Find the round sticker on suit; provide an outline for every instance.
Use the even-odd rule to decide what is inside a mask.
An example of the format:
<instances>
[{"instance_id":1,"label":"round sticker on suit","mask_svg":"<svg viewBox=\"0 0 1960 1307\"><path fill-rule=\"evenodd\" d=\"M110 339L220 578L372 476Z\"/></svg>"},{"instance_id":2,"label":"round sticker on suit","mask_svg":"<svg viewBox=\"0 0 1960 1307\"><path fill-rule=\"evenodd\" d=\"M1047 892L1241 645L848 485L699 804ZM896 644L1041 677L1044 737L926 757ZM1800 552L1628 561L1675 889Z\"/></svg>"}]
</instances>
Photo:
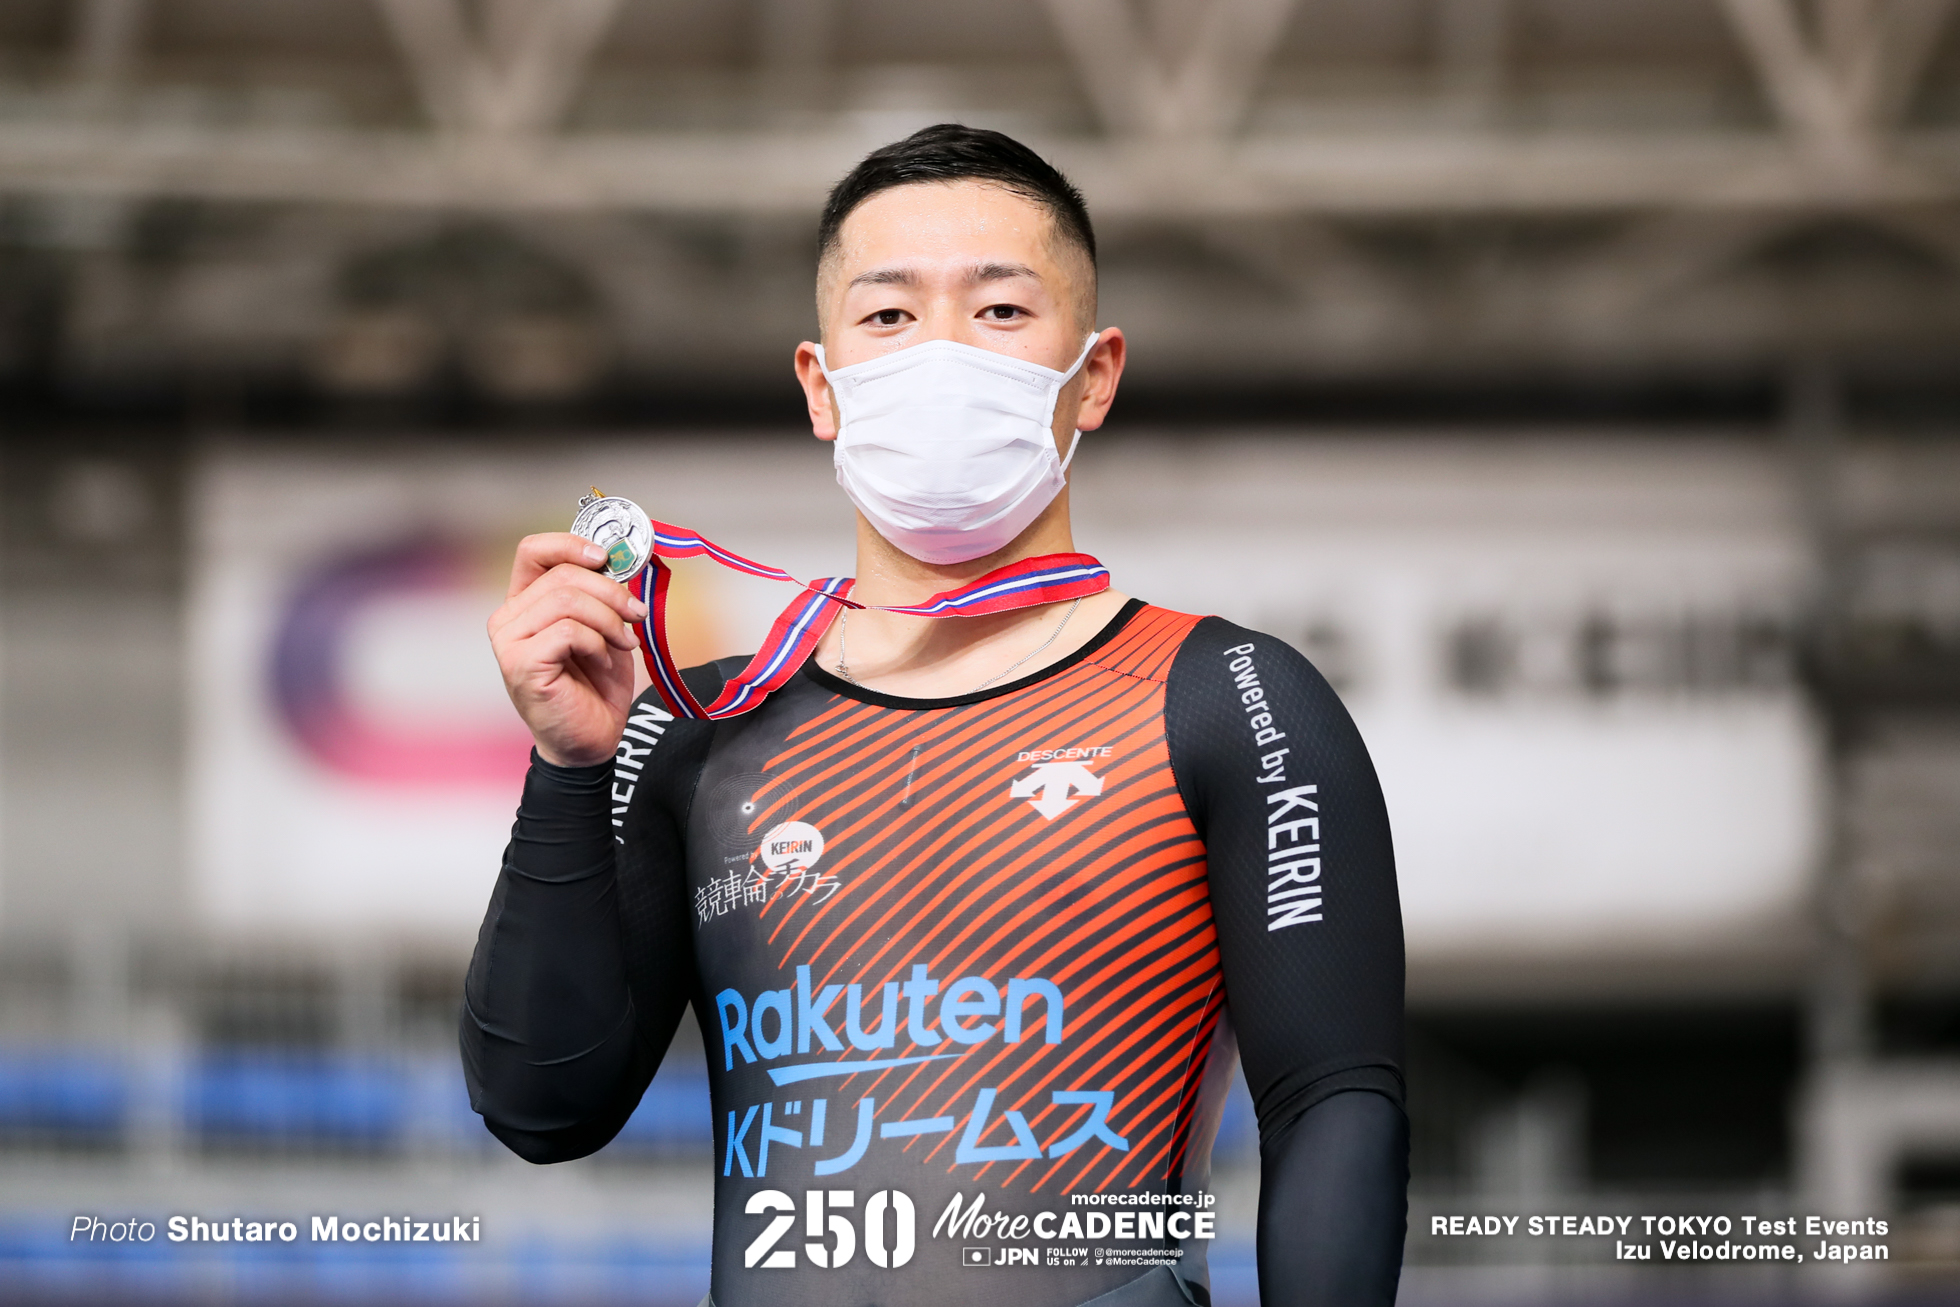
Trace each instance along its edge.
<instances>
[{"instance_id":1,"label":"round sticker on suit","mask_svg":"<svg viewBox=\"0 0 1960 1307\"><path fill-rule=\"evenodd\" d=\"M823 854L825 845L822 833L814 826L799 820L778 824L764 836L759 851L759 856L770 871L778 873L807 871L814 866Z\"/></svg>"}]
</instances>

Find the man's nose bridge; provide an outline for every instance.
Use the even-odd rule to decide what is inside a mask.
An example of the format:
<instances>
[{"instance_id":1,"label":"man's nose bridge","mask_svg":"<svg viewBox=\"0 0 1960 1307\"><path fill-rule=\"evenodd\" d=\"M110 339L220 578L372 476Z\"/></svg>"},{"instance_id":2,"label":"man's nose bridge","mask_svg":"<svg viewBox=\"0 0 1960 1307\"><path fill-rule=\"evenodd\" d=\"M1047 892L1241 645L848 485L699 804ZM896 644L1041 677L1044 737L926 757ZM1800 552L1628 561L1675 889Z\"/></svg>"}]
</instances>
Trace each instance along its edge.
<instances>
[{"instance_id":1,"label":"man's nose bridge","mask_svg":"<svg viewBox=\"0 0 1960 1307\"><path fill-rule=\"evenodd\" d=\"M980 334L970 312L965 285L961 283L933 289L924 305L926 312L921 321L922 334L915 343L921 344L939 340L968 345L980 345Z\"/></svg>"}]
</instances>

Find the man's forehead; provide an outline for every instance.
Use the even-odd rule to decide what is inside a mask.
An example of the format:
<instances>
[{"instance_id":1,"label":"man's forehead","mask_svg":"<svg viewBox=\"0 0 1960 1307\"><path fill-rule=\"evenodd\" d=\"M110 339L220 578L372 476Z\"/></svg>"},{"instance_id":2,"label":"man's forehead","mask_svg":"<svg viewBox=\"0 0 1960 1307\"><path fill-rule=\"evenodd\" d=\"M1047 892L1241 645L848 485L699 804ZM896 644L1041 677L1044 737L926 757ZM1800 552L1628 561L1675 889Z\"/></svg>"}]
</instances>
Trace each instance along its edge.
<instances>
[{"instance_id":1,"label":"man's forehead","mask_svg":"<svg viewBox=\"0 0 1960 1307\"><path fill-rule=\"evenodd\" d=\"M1091 256L1066 235L1054 212L1046 204L996 183L980 181L910 183L873 194L846 216L819 261L816 290L821 331L832 314L841 311L857 290L868 286L945 284L949 270L970 287L1019 280L1042 295L1070 304L1084 324L1094 323L1097 276Z\"/></svg>"},{"instance_id":2,"label":"man's forehead","mask_svg":"<svg viewBox=\"0 0 1960 1307\"><path fill-rule=\"evenodd\" d=\"M835 269L855 283L858 275L871 267L902 263L1014 264L1038 269L1052 262L1053 216L1045 206L1004 187L985 181L913 183L879 192L858 205L840 224L834 256L839 266Z\"/></svg>"}]
</instances>

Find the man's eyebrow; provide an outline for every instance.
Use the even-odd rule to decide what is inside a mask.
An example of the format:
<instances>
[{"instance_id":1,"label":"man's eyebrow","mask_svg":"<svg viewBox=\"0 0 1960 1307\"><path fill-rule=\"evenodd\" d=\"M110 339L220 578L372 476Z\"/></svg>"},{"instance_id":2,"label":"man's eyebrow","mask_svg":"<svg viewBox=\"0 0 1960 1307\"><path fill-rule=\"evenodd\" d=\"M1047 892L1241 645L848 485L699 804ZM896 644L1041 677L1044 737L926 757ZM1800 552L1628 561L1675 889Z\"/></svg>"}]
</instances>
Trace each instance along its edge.
<instances>
[{"instance_id":1,"label":"man's eyebrow","mask_svg":"<svg viewBox=\"0 0 1960 1307\"><path fill-rule=\"evenodd\" d=\"M888 267L869 270L854 277L848 284L849 288L864 285L916 285L918 281L917 275L911 270L901 267Z\"/></svg>"},{"instance_id":2,"label":"man's eyebrow","mask_svg":"<svg viewBox=\"0 0 1960 1307\"><path fill-rule=\"evenodd\" d=\"M999 262L988 262L974 265L967 270L964 279L968 285L979 285L999 281L1015 279L1042 280L1037 272L1026 264ZM900 266L871 269L852 278L847 286L889 285L916 286L919 282L918 274L910 268Z\"/></svg>"},{"instance_id":3,"label":"man's eyebrow","mask_svg":"<svg viewBox=\"0 0 1960 1307\"><path fill-rule=\"evenodd\" d=\"M996 281L1024 278L1038 282L1042 279L1035 270L1024 264L992 262L974 266L968 271L966 281L970 286Z\"/></svg>"}]
</instances>

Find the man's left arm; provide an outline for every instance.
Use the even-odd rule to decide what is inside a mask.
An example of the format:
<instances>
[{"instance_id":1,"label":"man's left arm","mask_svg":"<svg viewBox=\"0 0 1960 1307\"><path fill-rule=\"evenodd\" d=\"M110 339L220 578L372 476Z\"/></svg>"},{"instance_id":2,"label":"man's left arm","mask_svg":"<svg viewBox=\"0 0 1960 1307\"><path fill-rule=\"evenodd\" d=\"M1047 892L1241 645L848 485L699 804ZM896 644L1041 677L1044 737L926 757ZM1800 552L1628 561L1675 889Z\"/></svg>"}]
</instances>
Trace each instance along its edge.
<instances>
[{"instance_id":1,"label":"man's left arm","mask_svg":"<svg viewBox=\"0 0 1960 1307\"><path fill-rule=\"evenodd\" d=\"M1260 1126L1262 1179L1258 1240L1262 1300L1302 1307L1361 1307L1394 1302L1405 1233L1408 1141L1401 1072L1404 963L1399 903L1386 807L1366 748L1339 698L1307 660L1284 642L1211 617L1192 630L1176 658L1167 685L1166 722L1173 768L1206 847L1228 1007Z\"/></svg>"}]
</instances>

